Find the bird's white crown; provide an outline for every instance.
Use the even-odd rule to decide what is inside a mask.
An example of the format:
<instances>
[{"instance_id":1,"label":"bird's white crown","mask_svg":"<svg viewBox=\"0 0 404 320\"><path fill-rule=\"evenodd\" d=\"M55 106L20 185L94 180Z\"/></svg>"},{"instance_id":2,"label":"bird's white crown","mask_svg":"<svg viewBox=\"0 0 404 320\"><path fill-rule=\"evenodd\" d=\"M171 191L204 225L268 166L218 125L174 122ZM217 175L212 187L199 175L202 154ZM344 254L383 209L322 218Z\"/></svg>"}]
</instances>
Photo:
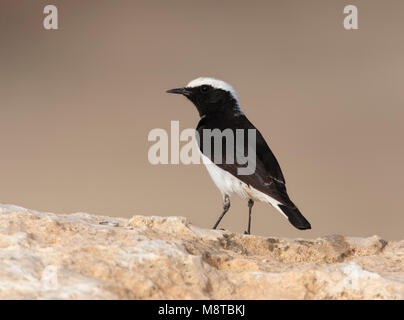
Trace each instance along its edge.
<instances>
[{"instance_id":1,"label":"bird's white crown","mask_svg":"<svg viewBox=\"0 0 404 320\"><path fill-rule=\"evenodd\" d=\"M213 87L214 88L221 89L230 92L231 94L237 102L238 106L239 104L239 100L237 92L234 89L231 85L224 81L218 79L207 77L198 77L200 78L195 79L188 83L186 87L191 88L200 86L205 85L209 85Z\"/></svg>"}]
</instances>

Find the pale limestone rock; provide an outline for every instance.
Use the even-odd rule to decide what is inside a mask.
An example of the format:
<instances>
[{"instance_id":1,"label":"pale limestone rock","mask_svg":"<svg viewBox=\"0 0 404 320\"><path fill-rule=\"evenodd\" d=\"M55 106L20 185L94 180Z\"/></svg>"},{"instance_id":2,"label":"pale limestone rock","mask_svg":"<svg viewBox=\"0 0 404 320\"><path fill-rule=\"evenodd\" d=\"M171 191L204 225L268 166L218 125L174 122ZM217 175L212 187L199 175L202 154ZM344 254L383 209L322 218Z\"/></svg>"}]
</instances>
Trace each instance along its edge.
<instances>
[{"instance_id":1,"label":"pale limestone rock","mask_svg":"<svg viewBox=\"0 0 404 320\"><path fill-rule=\"evenodd\" d=\"M82 213L70 214L43 213L14 206L0 205L0 299L7 299L404 299L404 241L388 242L376 236L368 238L357 238L334 235L313 240L270 238L237 234L226 231L209 230L194 226L182 217L169 217L135 216L130 219L106 217Z\"/></svg>"}]
</instances>

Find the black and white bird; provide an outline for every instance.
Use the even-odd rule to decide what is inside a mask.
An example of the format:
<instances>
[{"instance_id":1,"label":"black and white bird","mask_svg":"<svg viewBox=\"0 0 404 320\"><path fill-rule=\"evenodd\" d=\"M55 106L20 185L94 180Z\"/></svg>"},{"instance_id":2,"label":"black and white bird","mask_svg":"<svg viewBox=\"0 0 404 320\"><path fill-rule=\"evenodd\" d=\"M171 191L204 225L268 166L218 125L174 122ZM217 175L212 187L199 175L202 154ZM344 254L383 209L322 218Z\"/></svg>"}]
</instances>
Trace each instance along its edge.
<instances>
[{"instance_id":1,"label":"black and white bird","mask_svg":"<svg viewBox=\"0 0 404 320\"><path fill-rule=\"evenodd\" d=\"M168 90L167 93L181 94L188 98L196 107L201 117L196 130L199 134L199 147L205 164L212 179L222 194L223 198L223 211L212 229L216 229L223 217L230 208L230 197L233 193L248 200L249 213L246 234L250 234L251 224L251 214L254 201L262 201L271 205L287 218L292 225L300 230L311 229L311 225L300 212L288 196L285 185L285 180L277 160L261 134L247 118L241 109L237 93L232 86L225 82L214 78L201 77L189 82L185 87ZM246 132L250 129L256 129L255 164L255 169L252 174L244 175L239 174L239 169L244 165L237 161L215 161L213 150L203 150L203 133L205 129L213 130L218 129L222 131L228 129L234 131L242 129ZM226 149L222 147L219 151L223 153L221 158L226 160Z\"/></svg>"}]
</instances>

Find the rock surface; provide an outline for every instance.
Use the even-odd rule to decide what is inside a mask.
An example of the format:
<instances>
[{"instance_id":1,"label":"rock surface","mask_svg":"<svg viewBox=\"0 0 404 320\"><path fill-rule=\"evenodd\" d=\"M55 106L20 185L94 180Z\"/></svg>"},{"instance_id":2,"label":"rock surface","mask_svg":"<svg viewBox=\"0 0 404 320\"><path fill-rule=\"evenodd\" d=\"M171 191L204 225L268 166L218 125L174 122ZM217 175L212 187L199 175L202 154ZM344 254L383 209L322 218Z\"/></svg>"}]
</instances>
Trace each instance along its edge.
<instances>
[{"instance_id":1,"label":"rock surface","mask_svg":"<svg viewBox=\"0 0 404 320\"><path fill-rule=\"evenodd\" d=\"M135 216L129 219L91 215L86 213L66 214L42 213L14 206L0 205L0 299L404 299L404 241L388 242L376 236L365 238L346 237L337 235L311 240L267 238L199 228L191 224L184 217L157 217Z\"/></svg>"}]
</instances>

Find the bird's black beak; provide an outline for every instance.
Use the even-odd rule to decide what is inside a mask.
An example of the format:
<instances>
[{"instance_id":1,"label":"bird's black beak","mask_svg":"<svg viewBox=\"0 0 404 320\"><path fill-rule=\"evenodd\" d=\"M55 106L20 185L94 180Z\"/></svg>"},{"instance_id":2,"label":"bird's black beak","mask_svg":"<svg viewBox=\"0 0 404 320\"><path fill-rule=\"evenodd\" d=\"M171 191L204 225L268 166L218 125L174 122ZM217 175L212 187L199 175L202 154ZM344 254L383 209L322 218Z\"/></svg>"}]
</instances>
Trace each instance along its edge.
<instances>
[{"instance_id":1,"label":"bird's black beak","mask_svg":"<svg viewBox=\"0 0 404 320\"><path fill-rule=\"evenodd\" d=\"M174 88L176 89L171 89L166 91L167 93L180 94L187 96L188 96L192 93L190 91L185 88Z\"/></svg>"}]
</instances>

